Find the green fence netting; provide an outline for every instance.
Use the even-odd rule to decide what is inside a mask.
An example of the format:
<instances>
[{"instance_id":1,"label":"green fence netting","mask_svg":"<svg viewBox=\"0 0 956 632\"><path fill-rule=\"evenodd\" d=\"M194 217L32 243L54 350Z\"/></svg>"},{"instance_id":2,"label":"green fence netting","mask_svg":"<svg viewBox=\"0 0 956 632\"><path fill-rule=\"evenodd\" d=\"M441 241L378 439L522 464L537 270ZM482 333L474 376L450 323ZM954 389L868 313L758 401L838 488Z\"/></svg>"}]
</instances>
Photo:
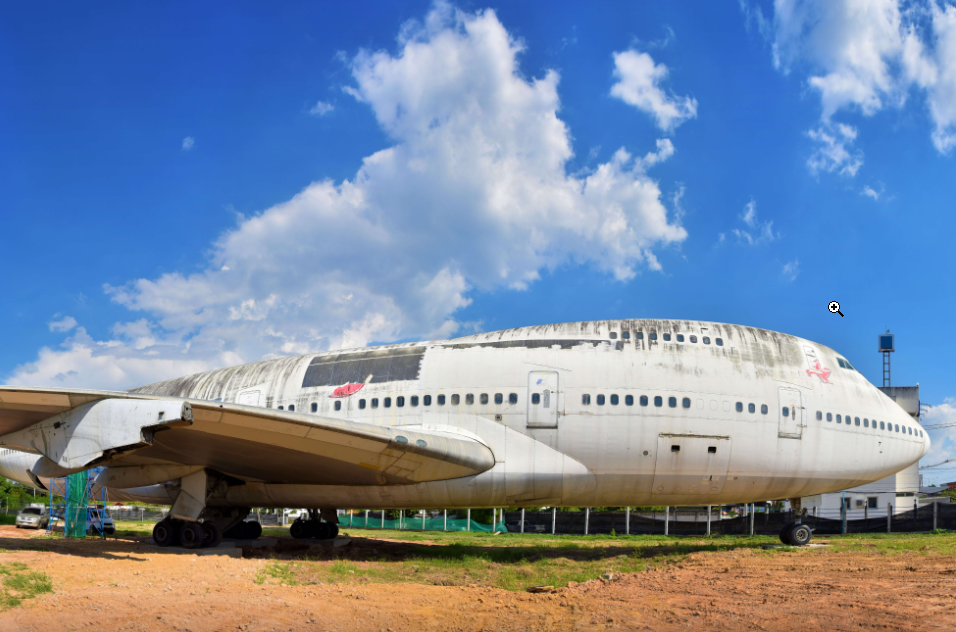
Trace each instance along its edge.
<instances>
[{"instance_id":1,"label":"green fence netting","mask_svg":"<svg viewBox=\"0 0 956 632\"><path fill-rule=\"evenodd\" d=\"M64 537L86 537L87 532L88 510L88 484L89 474L86 470L67 476L66 503L64 517Z\"/></svg>"},{"instance_id":2,"label":"green fence netting","mask_svg":"<svg viewBox=\"0 0 956 632\"><path fill-rule=\"evenodd\" d=\"M398 530L461 531L468 531L469 520L448 518L446 529L444 517L422 519L420 516L412 516L399 519L384 519L384 525L381 517L367 516L360 514L339 516L339 528L345 527ZM508 530L504 522L499 522L495 525L485 524L470 520L470 531L477 532L507 532Z\"/></svg>"}]
</instances>

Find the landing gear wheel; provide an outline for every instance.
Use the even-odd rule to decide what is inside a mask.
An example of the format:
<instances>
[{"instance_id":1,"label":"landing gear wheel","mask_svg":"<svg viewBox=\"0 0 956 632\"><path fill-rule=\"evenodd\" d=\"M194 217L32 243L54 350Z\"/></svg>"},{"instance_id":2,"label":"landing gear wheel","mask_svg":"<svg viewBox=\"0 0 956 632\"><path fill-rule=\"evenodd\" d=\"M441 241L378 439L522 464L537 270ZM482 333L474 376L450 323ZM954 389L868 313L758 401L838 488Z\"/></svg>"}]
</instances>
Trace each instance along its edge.
<instances>
[{"instance_id":1,"label":"landing gear wheel","mask_svg":"<svg viewBox=\"0 0 956 632\"><path fill-rule=\"evenodd\" d=\"M262 533L262 527L260 523L251 521L243 523L243 538L253 540L259 538Z\"/></svg>"},{"instance_id":2,"label":"landing gear wheel","mask_svg":"<svg viewBox=\"0 0 956 632\"><path fill-rule=\"evenodd\" d=\"M338 524L328 523L330 532L328 538L332 539L336 538L339 532L339 528Z\"/></svg>"},{"instance_id":3,"label":"landing gear wheel","mask_svg":"<svg viewBox=\"0 0 956 632\"><path fill-rule=\"evenodd\" d=\"M223 535L220 529L212 522L202 522L203 540L202 546L208 548L216 548L222 541Z\"/></svg>"},{"instance_id":4,"label":"landing gear wheel","mask_svg":"<svg viewBox=\"0 0 956 632\"><path fill-rule=\"evenodd\" d=\"M154 543L161 547L166 547L174 545L177 541L178 531L177 526L169 519L160 520L154 527L153 532Z\"/></svg>"},{"instance_id":5,"label":"landing gear wheel","mask_svg":"<svg viewBox=\"0 0 956 632\"><path fill-rule=\"evenodd\" d=\"M318 540L326 540L330 538L331 528L330 530L331 525L329 523L325 522L316 521L313 532L313 537Z\"/></svg>"},{"instance_id":6,"label":"landing gear wheel","mask_svg":"<svg viewBox=\"0 0 956 632\"><path fill-rule=\"evenodd\" d=\"M791 522L787 522L782 528L779 535L779 538L782 543L786 545L790 545L789 534L791 530L795 525L797 523Z\"/></svg>"},{"instance_id":7,"label":"landing gear wheel","mask_svg":"<svg viewBox=\"0 0 956 632\"><path fill-rule=\"evenodd\" d=\"M180 531L180 541L183 547L189 549L195 549L201 547L205 539L202 526L196 522L183 522Z\"/></svg>"},{"instance_id":8,"label":"landing gear wheel","mask_svg":"<svg viewBox=\"0 0 956 632\"><path fill-rule=\"evenodd\" d=\"M312 537L312 532L311 523L307 521L296 519L290 527L290 535L297 539L306 539Z\"/></svg>"},{"instance_id":9,"label":"landing gear wheel","mask_svg":"<svg viewBox=\"0 0 956 632\"><path fill-rule=\"evenodd\" d=\"M808 545L812 537L812 532L809 526L805 524L794 524L791 528L788 534L789 545L798 546L803 546Z\"/></svg>"}]
</instances>

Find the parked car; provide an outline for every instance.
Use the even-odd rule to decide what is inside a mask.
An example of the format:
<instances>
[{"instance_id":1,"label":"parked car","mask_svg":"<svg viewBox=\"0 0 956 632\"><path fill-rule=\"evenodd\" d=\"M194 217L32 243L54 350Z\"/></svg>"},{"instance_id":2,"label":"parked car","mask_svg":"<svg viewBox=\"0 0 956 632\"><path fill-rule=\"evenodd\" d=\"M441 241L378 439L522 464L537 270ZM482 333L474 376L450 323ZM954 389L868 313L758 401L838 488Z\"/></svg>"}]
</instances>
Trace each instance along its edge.
<instances>
[{"instance_id":1,"label":"parked car","mask_svg":"<svg viewBox=\"0 0 956 632\"><path fill-rule=\"evenodd\" d=\"M17 528L34 528L38 529L47 527L48 519L48 509L45 505L31 504L21 510L16 519L15 523Z\"/></svg>"}]
</instances>

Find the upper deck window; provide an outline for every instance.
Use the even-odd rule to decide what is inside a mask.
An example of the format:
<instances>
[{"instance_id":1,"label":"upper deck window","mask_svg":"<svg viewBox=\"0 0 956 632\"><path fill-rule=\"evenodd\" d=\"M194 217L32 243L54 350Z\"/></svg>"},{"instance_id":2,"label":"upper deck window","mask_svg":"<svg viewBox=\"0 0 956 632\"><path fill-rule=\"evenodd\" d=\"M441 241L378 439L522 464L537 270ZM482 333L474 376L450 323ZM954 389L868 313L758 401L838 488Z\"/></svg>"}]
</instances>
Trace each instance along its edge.
<instances>
[{"instance_id":1,"label":"upper deck window","mask_svg":"<svg viewBox=\"0 0 956 632\"><path fill-rule=\"evenodd\" d=\"M657 334L656 332L653 332L649 333L649 339L653 341L653 340L657 340Z\"/></svg>"},{"instance_id":2,"label":"upper deck window","mask_svg":"<svg viewBox=\"0 0 956 632\"><path fill-rule=\"evenodd\" d=\"M635 337L636 335L636 339L641 340L644 338L643 332L636 332Z\"/></svg>"},{"instance_id":3,"label":"upper deck window","mask_svg":"<svg viewBox=\"0 0 956 632\"><path fill-rule=\"evenodd\" d=\"M379 399L377 398L372 398L371 401L371 407L374 409L379 407Z\"/></svg>"},{"instance_id":4,"label":"upper deck window","mask_svg":"<svg viewBox=\"0 0 956 632\"><path fill-rule=\"evenodd\" d=\"M682 407L688 410L691 406L691 399L686 397L685 396L682 400Z\"/></svg>"},{"instance_id":5,"label":"upper deck window","mask_svg":"<svg viewBox=\"0 0 956 632\"><path fill-rule=\"evenodd\" d=\"M337 400L334 405L334 410L336 411L340 411L342 407L342 403L341 400Z\"/></svg>"},{"instance_id":6,"label":"upper deck window","mask_svg":"<svg viewBox=\"0 0 956 632\"><path fill-rule=\"evenodd\" d=\"M390 408L391 406L392 401L390 397L385 397L383 401L383 406L386 408Z\"/></svg>"},{"instance_id":7,"label":"upper deck window","mask_svg":"<svg viewBox=\"0 0 956 632\"><path fill-rule=\"evenodd\" d=\"M411 396L410 399L410 405L416 408L419 404L419 397L417 396Z\"/></svg>"},{"instance_id":8,"label":"upper deck window","mask_svg":"<svg viewBox=\"0 0 956 632\"><path fill-rule=\"evenodd\" d=\"M677 342L684 342L684 335L682 334L677 334Z\"/></svg>"},{"instance_id":9,"label":"upper deck window","mask_svg":"<svg viewBox=\"0 0 956 632\"><path fill-rule=\"evenodd\" d=\"M311 402L311 412L316 414L318 406L317 403L313 402L312 404Z\"/></svg>"},{"instance_id":10,"label":"upper deck window","mask_svg":"<svg viewBox=\"0 0 956 632\"><path fill-rule=\"evenodd\" d=\"M654 401L654 405L657 407L662 407L663 403L663 398L660 396L655 396Z\"/></svg>"},{"instance_id":11,"label":"upper deck window","mask_svg":"<svg viewBox=\"0 0 956 632\"><path fill-rule=\"evenodd\" d=\"M405 403L405 397L403 396L400 396L396 397L396 406L399 407L404 407Z\"/></svg>"},{"instance_id":12,"label":"upper deck window","mask_svg":"<svg viewBox=\"0 0 956 632\"><path fill-rule=\"evenodd\" d=\"M690 338L690 342L693 343L697 343L697 338L695 335L691 335Z\"/></svg>"},{"instance_id":13,"label":"upper deck window","mask_svg":"<svg viewBox=\"0 0 956 632\"><path fill-rule=\"evenodd\" d=\"M625 404L628 406L633 406L634 402L634 400L633 395L626 395L625 398Z\"/></svg>"},{"instance_id":14,"label":"upper deck window","mask_svg":"<svg viewBox=\"0 0 956 632\"><path fill-rule=\"evenodd\" d=\"M640 395L640 405L644 407L648 406L648 398L646 395L642 395L641 397Z\"/></svg>"},{"instance_id":15,"label":"upper deck window","mask_svg":"<svg viewBox=\"0 0 956 632\"><path fill-rule=\"evenodd\" d=\"M426 406L430 406L432 403L432 396L430 395L427 395L423 396L423 405Z\"/></svg>"},{"instance_id":16,"label":"upper deck window","mask_svg":"<svg viewBox=\"0 0 956 632\"><path fill-rule=\"evenodd\" d=\"M664 333L663 336L664 341L671 341L671 334L669 333Z\"/></svg>"},{"instance_id":17,"label":"upper deck window","mask_svg":"<svg viewBox=\"0 0 956 632\"><path fill-rule=\"evenodd\" d=\"M364 399L360 399L359 402L359 409L363 409L363 411L366 407L366 400Z\"/></svg>"},{"instance_id":18,"label":"upper deck window","mask_svg":"<svg viewBox=\"0 0 956 632\"><path fill-rule=\"evenodd\" d=\"M617 332L610 332L609 335L610 339L617 339Z\"/></svg>"},{"instance_id":19,"label":"upper deck window","mask_svg":"<svg viewBox=\"0 0 956 632\"><path fill-rule=\"evenodd\" d=\"M446 396L443 394L441 394L437 396L437 404L441 406L445 405L446 401Z\"/></svg>"},{"instance_id":20,"label":"upper deck window","mask_svg":"<svg viewBox=\"0 0 956 632\"><path fill-rule=\"evenodd\" d=\"M669 397L668 400L668 406L671 408L676 408L677 406L677 398L675 397Z\"/></svg>"},{"instance_id":21,"label":"upper deck window","mask_svg":"<svg viewBox=\"0 0 956 632\"><path fill-rule=\"evenodd\" d=\"M717 346L723 346L723 342L722 338L719 338L719 337L715 339L715 342Z\"/></svg>"},{"instance_id":22,"label":"upper deck window","mask_svg":"<svg viewBox=\"0 0 956 632\"><path fill-rule=\"evenodd\" d=\"M708 345L712 342L711 341L709 337L704 336L703 339L703 344Z\"/></svg>"},{"instance_id":23,"label":"upper deck window","mask_svg":"<svg viewBox=\"0 0 956 632\"><path fill-rule=\"evenodd\" d=\"M619 396L616 394L612 394L610 397L610 401L611 405L618 405L619 403Z\"/></svg>"},{"instance_id":24,"label":"upper deck window","mask_svg":"<svg viewBox=\"0 0 956 632\"><path fill-rule=\"evenodd\" d=\"M630 340L630 332L628 331L623 331L621 334L622 339L628 340L629 338Z\"/></svg>"}]
</instances>

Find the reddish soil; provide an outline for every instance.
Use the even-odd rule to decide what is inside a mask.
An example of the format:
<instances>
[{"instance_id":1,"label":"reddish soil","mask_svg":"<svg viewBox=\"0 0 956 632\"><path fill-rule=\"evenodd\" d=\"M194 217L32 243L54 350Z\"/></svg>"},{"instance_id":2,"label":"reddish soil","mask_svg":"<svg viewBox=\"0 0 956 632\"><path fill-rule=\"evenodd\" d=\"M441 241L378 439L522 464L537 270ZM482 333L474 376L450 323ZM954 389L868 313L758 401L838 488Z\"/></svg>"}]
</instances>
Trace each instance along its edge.
<instances>
[{"instance_id":1,"label":"reddish soil","mask_svg":"<svg viewBox=\"0 0 956 632\"><path fill-rule=\"evenodd\" d=\"M0 562L20 561L52 577L55 591L0 614L0 631L119 630L327 630L331 631L576 630L764 630L804 632L816 630L956 630L956 566L952 557L927 554L884 555L877 552L778 552L772 555L742 549L720 553L696 553L664 569L573 585L550 594L515 593L497 589L400 584L276 586L254 584L255 572L267 562L259 555L242 559L146 551L136 543L120 541L23 541L34 534L0 526ZM45 551L21 550L23 546L49 548Z\"/></svg>"}]
</instances>

